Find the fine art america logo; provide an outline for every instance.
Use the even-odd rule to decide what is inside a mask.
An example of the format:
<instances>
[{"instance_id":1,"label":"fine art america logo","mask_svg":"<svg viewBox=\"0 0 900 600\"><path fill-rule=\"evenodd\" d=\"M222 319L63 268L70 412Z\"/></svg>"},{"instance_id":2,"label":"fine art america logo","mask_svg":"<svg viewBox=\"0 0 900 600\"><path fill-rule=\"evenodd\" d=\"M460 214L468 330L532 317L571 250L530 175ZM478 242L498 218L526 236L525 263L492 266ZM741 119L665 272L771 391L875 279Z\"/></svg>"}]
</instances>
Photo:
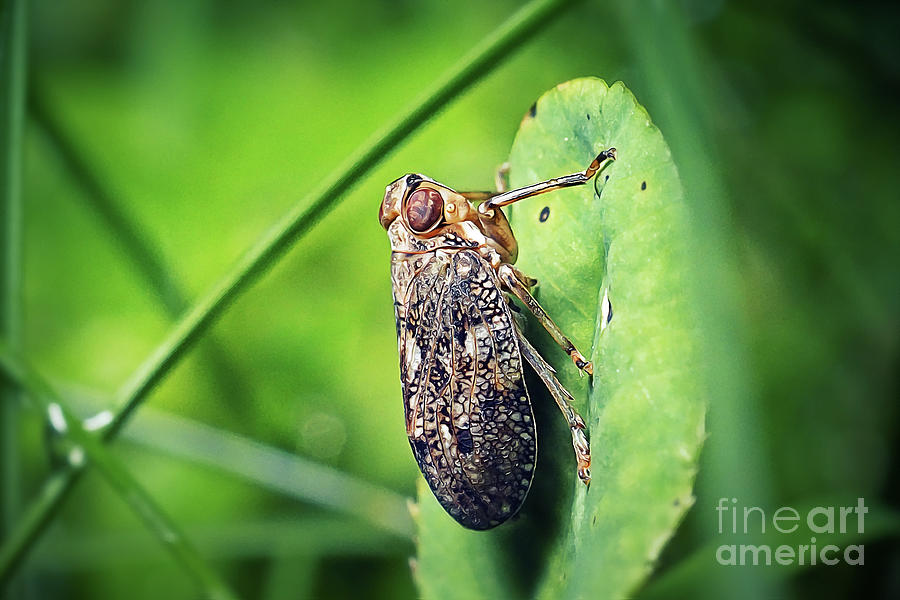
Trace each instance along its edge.
<instances>
[{"instance_id":1,"label":"fine art america logo","mask_svg":"<svg viewBox=\"0 0 900 600\"><path fill-rule=\"evenodd\" d=\"M841 562L851 565L864 565L864 546L853 544L842 547L830 543L826 544L817 543L816 534L864 534L865 516L868 511L863 498L858 498L856 506L818 506L806 511L799 511L793 507L783 506L768 514L759 506L739 506L737 498L720 498L715 510L718 514L718 534L745 534L755 536L766 535L765 542L776 540L773 535L784 534L784 543L734 544L722 544L717 548L716 559L719 564L727 566L760 565L815 565L820 564L835 565ZM803 532L802 527L809 532L809 543L791 544Z\"/></svg>"}]
</instances>

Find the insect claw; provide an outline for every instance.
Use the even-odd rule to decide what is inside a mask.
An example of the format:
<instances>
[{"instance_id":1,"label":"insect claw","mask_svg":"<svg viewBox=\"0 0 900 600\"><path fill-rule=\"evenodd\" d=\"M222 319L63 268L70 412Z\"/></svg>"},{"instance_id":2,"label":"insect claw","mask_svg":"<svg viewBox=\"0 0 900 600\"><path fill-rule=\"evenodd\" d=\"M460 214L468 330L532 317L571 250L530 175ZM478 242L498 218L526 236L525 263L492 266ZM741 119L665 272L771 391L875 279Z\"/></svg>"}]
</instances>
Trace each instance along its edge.
<instances>
[{"instance_id":1,"label":"insect claw","mask_svg":"<svg viewBox=\"0 0 900 600\"><path fill-rule=\"evenodd\" d=\"M583 454L576 452L577 456L577 473L580 480L587 486L590 484L591 478L591 458L589 449Z\"/></svg>"},{"instance_id":2,"label":"insect claw","mask_svg":"<svg viewBox=\"0 0 900 600\"><path fill-rule=\"evenodd\" d=\"M573 420L575 424L571 427L573 442L577 464L577 473L579 478L585 485L589 485L591 478L590 468L591 464L591 455L589 442L584 432L585 425L581 417L576 414Z\"/></svg>"},{"instance_id":3,"label":"insect claw","mask_svg":"<svg viewBox=\"0 0 900 600\"><path fill-rule=\"evenodd\" d=\"M585 171L583 175L585 179L590 179L600 170L606 161L610 160L612 161L616 160L617 154L616 148L610 148L601 152L600 152Z\"/></svg>"},{"instance_id":4,"label":"insect claw","mask_svg":"<svg viewBox=\"0 0 900 600\"><path fill-rule=\"evenodd\" d=\"M584 359L584 358L578 351L573 348L573 352L571 356L576 366L582 373L582 376L586 371L589 375L593 375L593 366L591 362Z\"/></svg>"},{"instance_id":5,"label":"insect claw","mask_svg":"<svg viewBox=\"0 0 900 600\"><path fill-rule=\"evenodd\" d=\"M590 466L586 467L579 467L578 472L578 476L581 481L585 484L585 486L589 488L591 479Z\"/></svg>"}]
</instances>

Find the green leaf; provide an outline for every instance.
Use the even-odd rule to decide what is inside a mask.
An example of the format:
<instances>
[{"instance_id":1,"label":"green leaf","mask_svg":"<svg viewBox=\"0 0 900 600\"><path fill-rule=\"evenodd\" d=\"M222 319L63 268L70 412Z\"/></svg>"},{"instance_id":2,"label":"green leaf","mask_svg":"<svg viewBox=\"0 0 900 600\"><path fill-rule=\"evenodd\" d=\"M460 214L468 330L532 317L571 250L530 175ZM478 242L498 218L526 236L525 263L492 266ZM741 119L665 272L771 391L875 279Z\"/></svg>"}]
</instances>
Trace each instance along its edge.
<instances>
[{"instance_id":1,"label":"green leaf","mask_svg":"<svg viewBox=\"0 0 900 600\"><path fill-rule=\"evenodd\" d=\"M600 79L587 78L567 82L545 94L524 118L510 154L510 183L513 188L584 169L601 150L616 146L619 158L588 185L530 198L514 206L512 223L520 246L519 268L540 281L536 294L546 311L594 362L594 379L581 378L570 360L534 322L528 333L574 396L591 434L593 461L592 485L588 489L575 478L575 463L565 423L546 391L534 380L529 387L539 422L539 461L533 489L517 521L487 532L465 532L440 510L427 490L420 490L418 579L425 598L473 597L502 586L506 597L580 598L620 598L632 594L651 572L660 552L693 501L692 488L704 435L705 400L699 391L696 329L686 293L688 228L681 184L664 139L645 111L621 82L609 87ZM609 298L613 314L607 326L601 326L604 296Z\"/></svg>"},{"instance_id":2,"label":"green leaf","mask_svg":"<svg viewBox=\"0 0 900 600\"><path fill-rule=\"evenodd\" d=\"M509 556L504 550L502 529L485 532L465 529L448 516L434 498L424 479L420 478L418 484L419 505L413 510L419 533L418 555L413 565L413 575L424 598L459 599L489 598L494 599L514 597L508 566L503 560Z\"/></svg>"}]
</instances>

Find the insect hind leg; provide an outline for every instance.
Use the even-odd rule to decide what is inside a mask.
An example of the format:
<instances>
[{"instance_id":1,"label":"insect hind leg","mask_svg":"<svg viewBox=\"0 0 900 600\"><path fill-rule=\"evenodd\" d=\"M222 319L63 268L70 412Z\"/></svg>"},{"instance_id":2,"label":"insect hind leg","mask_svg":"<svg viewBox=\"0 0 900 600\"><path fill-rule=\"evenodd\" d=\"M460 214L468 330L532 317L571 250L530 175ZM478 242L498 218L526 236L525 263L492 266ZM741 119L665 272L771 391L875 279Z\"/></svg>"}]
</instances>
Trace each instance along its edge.
<instances>
[{"instance_id":1,"label":"insect hind leg","mask_svg":"<svg viewBox=\"0 0 900 600\"><path fill-rule=\"evenodd\" d=\"M591 475L590 471L591 459L590 444L585 432L585 425L583 419L571 404L574 400L570 393L563 386L554 375L554 370L519 331L519 346L522 354L544 383L550 392L567 421L572 437L572 442L577 464L577 472L579 479L587 485L590 483Z\"/></svg>"},{"instance_id":2,"label":"insect hind leg","mask_svg":"<svg viewBox=\"0 0 900 600\"><path fill-rule=\"evenodd\" d=\"M593 375L593 365L574 345L529 292L529 288L537 284L537 280L527 276L510 264L502 264L498 270L498 275L502 283L528 308L541 324L550 334L559 346L568 354L578 368L587 373Z\"/></svg>"}]
</instances>

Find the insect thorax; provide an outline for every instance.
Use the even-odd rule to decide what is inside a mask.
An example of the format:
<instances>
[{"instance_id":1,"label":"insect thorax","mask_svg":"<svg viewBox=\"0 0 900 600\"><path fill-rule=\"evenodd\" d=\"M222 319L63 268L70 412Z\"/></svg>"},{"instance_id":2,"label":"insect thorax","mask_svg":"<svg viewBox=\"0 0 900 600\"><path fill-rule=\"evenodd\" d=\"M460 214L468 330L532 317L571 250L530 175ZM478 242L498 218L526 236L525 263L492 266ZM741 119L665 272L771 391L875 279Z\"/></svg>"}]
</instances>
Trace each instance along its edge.
<instances>
[{"instance_id":1,"label":"insect thorax","mask_svg":"<svg viewBox=\"0 0 900 600\"><path fill-rule=\"evenodd\" d=\"M486 237L473 222L464 222L446 226L436 235L426 238L413 234L397 219L389 226L388 233L392 249L392 275L395 297L399 302L404 299L410 281L428 261L428 256L436 252L452 253L463 249L474 249L496 269L502 261L499 254L488 242Z\"/></svg>"}]
</instances>

